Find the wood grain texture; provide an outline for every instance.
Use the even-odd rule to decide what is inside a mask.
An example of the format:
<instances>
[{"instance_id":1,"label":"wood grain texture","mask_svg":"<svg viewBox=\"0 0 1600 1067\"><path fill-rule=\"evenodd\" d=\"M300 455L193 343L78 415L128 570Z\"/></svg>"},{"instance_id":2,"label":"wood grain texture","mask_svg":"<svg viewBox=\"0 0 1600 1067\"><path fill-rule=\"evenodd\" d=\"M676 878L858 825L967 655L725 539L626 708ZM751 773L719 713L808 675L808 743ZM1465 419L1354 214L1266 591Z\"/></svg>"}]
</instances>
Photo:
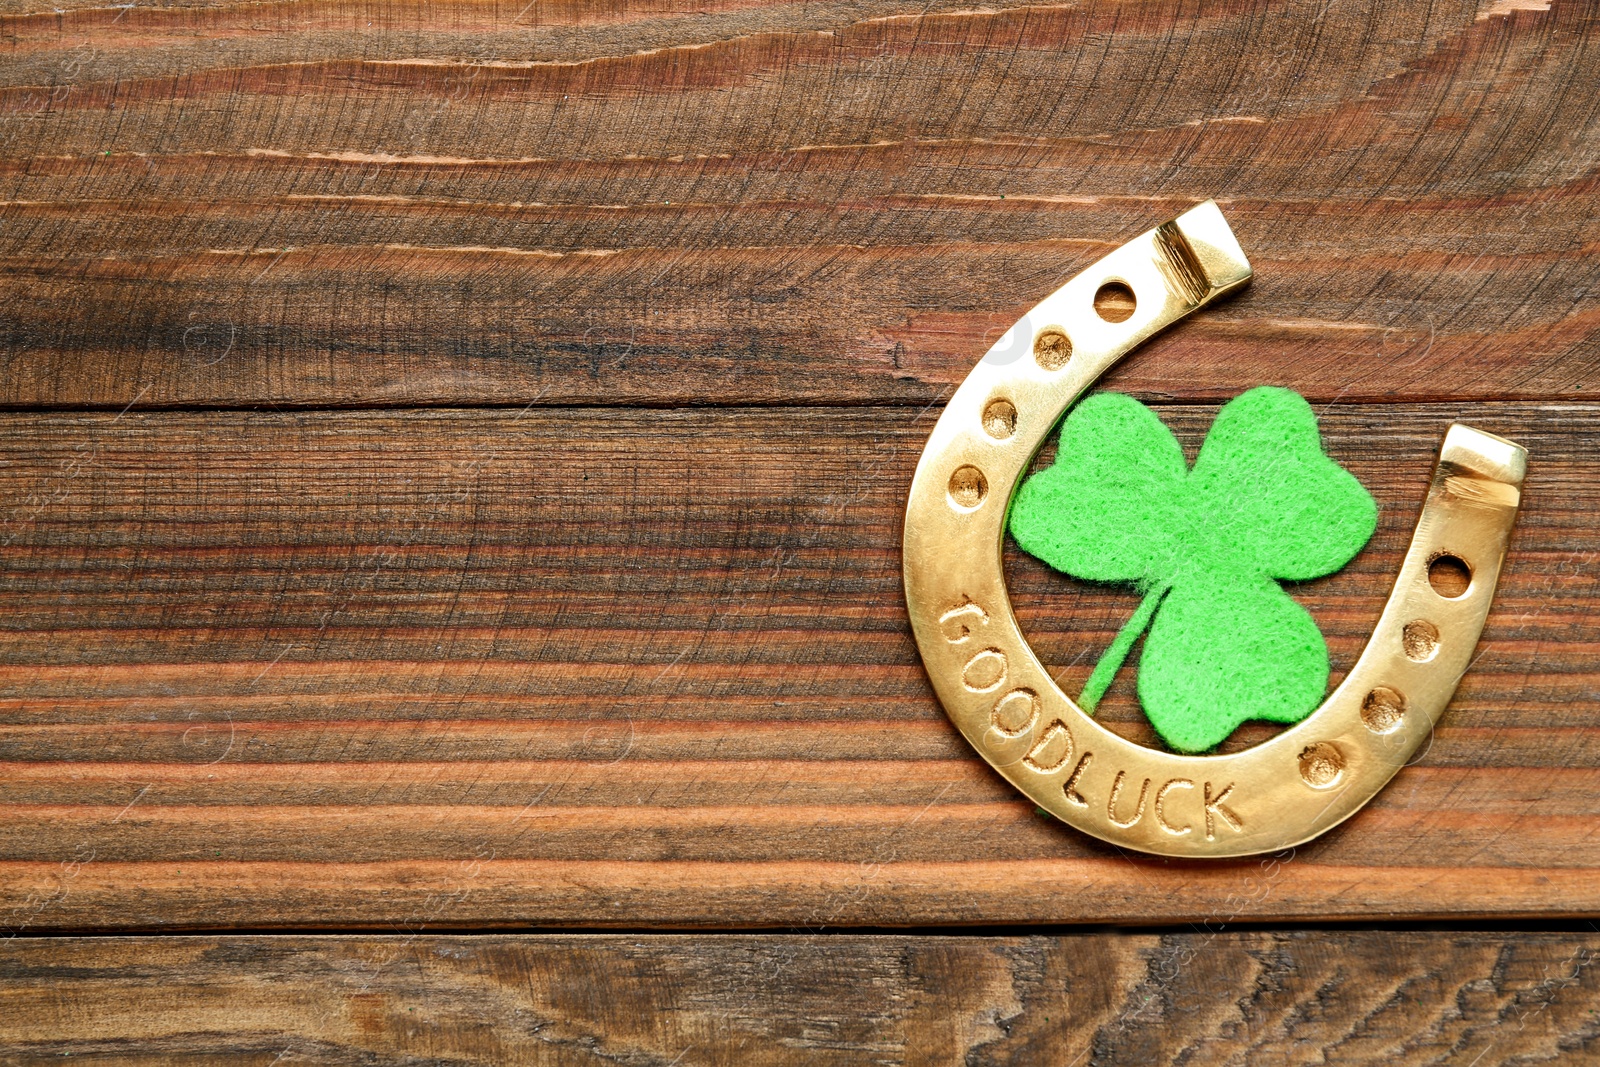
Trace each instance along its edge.
<instances>
[{"instance_id":1,"label":"wood grain texture","mask_svg":"<svg viewBox=\"0 0 1600 1067\"><path fill-rule=\"evenodd\" d=\"M1600 6L1590 2L996 4L735 0L166 3L0 0L0 759L0 927L9 930L576 925L793 926L1590 914L1600 912L1595 582L1600 355ZM1378 614L1446 423L1457 417L1529 445L1534 467L1509 569L1478 658L1427 753L1353 822L1311 846L1273 860L1201 865L1128 858L1038 816L961 743L933 701L906 630L897 549L905 486L942 397L1019 312L1104 250L1205 197L1221 198L1259 272L1254 288L1140 351L1105 383L1155 400L1192 449L1222 399L1257 384L1286 384L1318 400L1332 449L1381 499L1381 532L1348 572L1295 591L1323 625L1342 673ZM1023 624L1070 690L1131 609L1131 599L1065 582L1018 556L1008 572ZM1129 736L1149 740L1124 679L1101 714Z\"/></svg>"},{"instance_id":2,"label":"wood grain texture","mask_svg":"<svg viewBox=\"0 0 1600 1067\"><path fill-rule=\"evenodd\" d=\"M956 0L831 0L809 4L732 0L187 3L129 5L9 0L0 5L0 402L14 407L598 403L925 403L938 397L1026 307L1109 247L1207 197L1220 198L1260 273L1251 292L1154 345L1113 382L1144 397L1220 398L1254 383L1284 383L1322 400L1586 399L1600 354L1599 8L1591 0L1322 3L1237 0L1198 8L1166 0L995 5L972 11Z\"/></svg>"},{"instance_id":3,"label":"wood grain texture","mask_svg":"<svg viewBox=\"0 0 1600 1067\"><path fill-rule=\"evenodd\" d=\"M0 940L0 1057L17 1067L84 1061L106 1065L268 1064L719 1065L1058 1065L1062 1067L1392 1064L1410 1066L1591 1063L1600 1052L1600 934L1372 931L1247 933L1198 931L1172 934L1004 937L786 936L182 937Z\"/></svg>"},{"instance_id":4,"label":"wood grain texture","mask_svg":"<svg viewBox=\"0 0 1600 1067\"><path fill-rule=\"evenodd\" d=\"M1444 427L1454 417L1522 441L1533 455L1523 515L1480 651L1440 729L1421 757L1350 823L1291 855L1223 864L1129 857L1041 816L964 745L932 697L909 636L899 577L900 501L935 413L900 408L8 414L0 422L0 499L23 502L6 517L0 547L0 921L8 929L565 924L797 926L1580 914L1600 912L1600 806L1594 550L1600 405L1518 403L1330 406L1321 414L1327 448L1380 498L1380 532L1345 573L1296 589L1324 630L1340 675L1359 653L1400 562ZM1014 554L1009 579L1023 626L1072 692L1133 606L1133 598L1069 582ZM1215 415L1213 405L1170 405L1161 412L1192 451ZM1125 677L1099 713L1117 729L1149 741Z\"/></svg>"}]
</instances>

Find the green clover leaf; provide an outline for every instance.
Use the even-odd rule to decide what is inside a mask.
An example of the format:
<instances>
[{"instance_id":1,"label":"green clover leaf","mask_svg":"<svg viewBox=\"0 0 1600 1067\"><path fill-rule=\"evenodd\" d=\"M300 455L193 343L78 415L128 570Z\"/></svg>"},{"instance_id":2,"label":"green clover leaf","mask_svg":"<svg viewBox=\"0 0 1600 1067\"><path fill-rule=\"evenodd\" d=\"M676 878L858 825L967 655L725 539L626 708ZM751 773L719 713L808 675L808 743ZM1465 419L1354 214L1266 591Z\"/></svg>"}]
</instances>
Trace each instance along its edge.
<instances>
[{"instance_id":1,"label":"green clover leaf","mask_svg":"<svg viewBox=\"0 0 1600 1067\"><path fill-rule=\"evenodd\" d=\"M1091 713L1135 643L1148 627L1137 683L1138 696L1155 730L1176 751L1197 752L1213 748L1248 719L1290 724L1306 717L1323 698L1329 674L1327 645L1311 616L1277 584L1328 575L1346 564L1369 540L1376 528L1377 505L1357 480L1323 453L1315 416L1305 399L1288 390L1263 386L1242 394L1221 408L1191 471L1175 438L1150 409L1124 394L1100 393L1083 400L1063 422L1055 464L1027 478L1013 501L1008 525L1019 546L1061 572L1097 582L1133 582L1145 598L1096 666L1079 701Z\"/></svg>"}]
</instances>

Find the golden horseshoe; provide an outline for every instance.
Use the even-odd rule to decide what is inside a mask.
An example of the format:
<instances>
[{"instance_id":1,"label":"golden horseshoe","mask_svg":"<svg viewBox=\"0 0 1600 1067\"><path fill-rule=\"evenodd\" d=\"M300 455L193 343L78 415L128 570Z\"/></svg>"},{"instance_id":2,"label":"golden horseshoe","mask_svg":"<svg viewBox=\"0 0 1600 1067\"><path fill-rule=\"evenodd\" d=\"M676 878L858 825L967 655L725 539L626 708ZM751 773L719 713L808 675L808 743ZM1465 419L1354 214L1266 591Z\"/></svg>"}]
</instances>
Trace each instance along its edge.
<instances>
[{"instance_id":1,"label":"golden horseshoe","mask_svg":"<svg viewBox=\"0 0 1600 1067\"><path fill-rule=\"evenodd\" d=\"M1375 631L1349 674L1315 712L1267 741L1232 755L1186 756L1144 747L1116 734L1084 713L1057 685L1023 636L1009 601L1001 565L1009 501L1047 436L1082 393L1133 348L1181 318L1249 283L1252 269L1217 206L1209 201L1119 247L1048 296L994 345L957 390L933 430L914 475L905 518L903 569L909 615L923 662L947 713L978 752L1038 806L1086 833L1120 846L1168 856L1225 858L1278 850L1310 840L1352 815L1395 775L1432 731L1469 664L1489 610L1520 500L1527 452L1509 441L1456 423L1447 431L1414 536ZM1094 311L1095 293L1111 282L1126 285L1135 295L1135 311L1123 322L1109 323ZM1429 581L1432 564L1448 556L1465 563L1471 578L1464 592L1448 597Z\"/></svg>"}]
</instances>

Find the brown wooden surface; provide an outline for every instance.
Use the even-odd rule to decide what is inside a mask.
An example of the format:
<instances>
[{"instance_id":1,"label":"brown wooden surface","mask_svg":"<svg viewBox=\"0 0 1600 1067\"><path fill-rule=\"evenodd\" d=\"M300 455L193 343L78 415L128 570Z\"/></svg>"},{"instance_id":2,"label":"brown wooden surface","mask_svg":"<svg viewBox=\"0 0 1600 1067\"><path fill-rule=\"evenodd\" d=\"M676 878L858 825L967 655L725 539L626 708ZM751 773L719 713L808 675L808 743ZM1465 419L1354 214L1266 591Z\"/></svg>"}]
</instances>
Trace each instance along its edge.
<instances>
[{"instance_id":1,"label":"brown wooden surface","mask_svg":"<svg viewBox=\"0 0 1600 1067\"><path fill-rule=\"evenodd\" d=\"M1398 566L1442 430L1452 415L1525 442L1535 457L1511 559L1479 656L1425 754L1356 818L1264 875L1260 861L1192 864L1133 858L1041 816L968 749L930 696L904 621L896 547L902 494L933 415L900 409L44 414L0 418L0 494L38 509L12 519L0 557L0 743L5 750L0 889L12 927L559 922L586 924L873 924L1592 912L1600 910L1600 718L1589 661L1597 639L1592 554L1600 416L1586 407L1498 404L1326 408L1326 446L1385 502L1379 535L1346 572L1298 591L1325 629L1340 671L1359 653ZM1024 625L1073 691L1132 606L1132 598L1070 583L1015 553L1010 577ZM1102 717L1147 738L1125 676ZM1191 448L1212 420L1213 407L1164 408Z\"/></svg>"},{"instance_id":2,"label":"brown wooden surface","mask_svg":"<svg viewBox=\"0 0 1600 1067\"><path fill-rule=\"evenodd\" d=\"M1073 4L966 10L938 3L90 4L0 2L0 352L0 923L7 931L529 924L795 926L1600 913L1600 715L1594 615L1600 360L1600 8L1593 3ZM1127 857L1038 816L959 741L933 700L909 640L898 583L898 523L911 469L943 396L1014 315L1103 250L1206 196L1218 196L1260 272L1254 288L1137 353L1105 383L1155 400L1192 449L1222 398L1261 383L1289 385L1318 400L1331 452L1373 488L1383 507L1380 534L1346 574L1299 588L1345 670L1380 609L1444 427L1455 417L1524 442L1533 453L1526 508L1481 653L1427 753L1349 825L1280 860L1198 865ZM1133 606L1129 597L1073 585L1016 556L1009 573L1025 627L1071 689ZM1119 729L1147 738L1123 678L1103 713Z\"/></svg>"},{"instance_id":3,"label":"brown wooden surface","mask_svg":"<svg viewBox=\"0 0 1600 1067\"><path fill-rule=\"evenodd\" d=\"M1171 0L971 6L961 0L393 2L163 3L111 6L95 0L3 0L0 21L0 269L6 291L0 401L16 405L338 404L927 402L939 396L1019 313L1099 253L1204 198L1220 198L1260 273L1256 289L1151 347L1117 374L1115 384L1148 396L1223 398L1252 383L1284 383L1320 399L1586 399L1594 385L1600 240L1599 11L1593 2L1506 0L1177 4Z\"/></svg>"},{"instance_id":4,"label":"brown wooden surface","mask_svg":"<svg viewBox=\"0 0 1600 1067\"><path fill-rule=\"evenodd\" d=\"M869 1065L1102 1065L1430 1065L1591 1063L1600 1055L1600 934L1358 931L1273 933L1198 931L1163 935L1080 934L1064 937L740 936L482 937L179 937L0 940L0 1059L17 1067L66 1062L126 1065L412 1064L487 1065Z\"/></svg>"}]
</instances>

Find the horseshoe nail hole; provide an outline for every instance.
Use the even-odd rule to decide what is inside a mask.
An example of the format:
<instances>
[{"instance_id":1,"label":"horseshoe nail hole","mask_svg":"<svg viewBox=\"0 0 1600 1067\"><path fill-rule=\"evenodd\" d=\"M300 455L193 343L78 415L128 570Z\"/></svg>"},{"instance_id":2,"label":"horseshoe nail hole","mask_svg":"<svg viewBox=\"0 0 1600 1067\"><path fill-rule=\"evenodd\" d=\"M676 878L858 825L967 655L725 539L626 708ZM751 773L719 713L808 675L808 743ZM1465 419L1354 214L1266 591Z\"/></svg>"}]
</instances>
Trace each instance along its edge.
<instances>
[{"instance_id":1,"label":"horseshoe nail hole","mask_svg":"<svg viewBox=\"0 0 1600 1067\"><path fill-rule=\"evenodd\" d=\"M1066 366L1072 356L1072 345L1069 337L1060 327L1050 326L1041 330L1036 336L1034 343L1034 357L1039 366L1048 371L1057 371Z\"/></svg>"},{"instance_id":2,"label":"horseshoe nail hole","mask_svg":"<svg viewBox=\"0 0 1600 1067\"><path fill-rule=\"evenodd\" d=\"M950 499L957 507L968 510L975 509L983 502L988 490L986 478L978 468L970 465L963 465L954 471L949 481L948 492Z\"/></svg>"},{"instance_id":3,"label":"horseshoe nail hole","mask_svg":"<svg viewBox=\"0 0 1600 1067\"><path fill-rule=\"evenodd\" d=\"M1391 733L1399 727L1404 717L1406 702L1402 694L1389 687L1377 686L1364 699L1360 714L1363 722L1370 731L1379 734Z\"/></svg>"},{"instance_id":4,"label":"horseshoe nail hole","mask_svg":"<svg viewBox=\"0 0 1600 1067\"><path fill-rule=\"evenodd\" d=\"M1441 553L1430 560L1428 571L1429 582L1436 593L1447 599L1456 599L1465 595L1471 584L1471 570L1465 561L1452 553Z\"/></svg>"},{"instance_id":5,"label":"horseshoe nail hole","mask_svg":"<svg viewBox=\"0 0 1600 1067\"><path fill-rule=\"evenodd\" d=\"M1113 281L1102 285L1095 294L1094 307L1097 314L1105 321L1115 323L1124 322L1133 315L1137 303L1133 292L1127 284L1119 281Z\"/></svg>"},{"instance_id":6,"label":"horseshoe nail hole","mask_svg":"<svg viewBox=\"0 0 1600 1067\"><path fill-rule=\"evenodd\" d=\"M1002 440L1010 438L1015 432L1017 417L1017 410L1011 402L1002 398L995 398L985 407L982 418L984 431L993 439Z\"/></svg>"},{"instance_id":7,"label":"horseshoe nail hole","mask_svg":"<svg viewBox=\"0 0 1600 1067\"><path fill-rule=\"evenodd\" d=\"M1415 662L1426 662L1434 658L1439 648L1440 638L1438 629L1427 620L1416 620L1404 625L1402 637L1402 647L1407 658Z\"/></svg>"},{"instance_id":8,"label":"horseshoe nail hole","mask_svg":"<svg viewBox=\"0 0 1600 1067\"><path fill-rule=\"evenodd\" d=\"M1324 789L1332 787L1342 778L1345 765L1344 756L1335 745L1325 742L1319 742L1306 747L1298 757L1299 769L1302 779L1313 788Z\"/></svg>"}]
</instances>

